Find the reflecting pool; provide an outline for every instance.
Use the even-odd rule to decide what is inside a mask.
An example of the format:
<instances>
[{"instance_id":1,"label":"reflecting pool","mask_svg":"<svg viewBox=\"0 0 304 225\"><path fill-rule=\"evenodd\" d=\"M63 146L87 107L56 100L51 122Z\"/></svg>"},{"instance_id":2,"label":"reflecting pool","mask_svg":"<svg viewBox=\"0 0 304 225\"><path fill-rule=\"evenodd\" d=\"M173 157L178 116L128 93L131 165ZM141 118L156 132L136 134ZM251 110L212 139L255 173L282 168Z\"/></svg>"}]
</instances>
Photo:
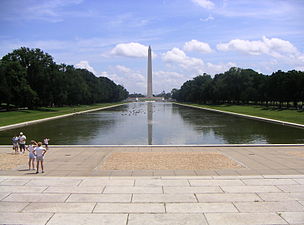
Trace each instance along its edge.
<instances>
[{"instance_id":1,"label":"reflecting pool","mask_svg":"<svg viewBox=\"0 0 304 225\"><path fill-rule=\"evenodd\" d=\"M0 144L11 144L11 138L16 134L22 131L27 136L28 142L32 139L37 140L43 140L44 137L51 139L50 144L79 145L161 145L198 144L261 144L304 143L304 129L290 127L228 115L177 105L171 103L151 102L138 102L107 109L40 123L25 127L0 132Z\"/></svg>"}]
</instances>

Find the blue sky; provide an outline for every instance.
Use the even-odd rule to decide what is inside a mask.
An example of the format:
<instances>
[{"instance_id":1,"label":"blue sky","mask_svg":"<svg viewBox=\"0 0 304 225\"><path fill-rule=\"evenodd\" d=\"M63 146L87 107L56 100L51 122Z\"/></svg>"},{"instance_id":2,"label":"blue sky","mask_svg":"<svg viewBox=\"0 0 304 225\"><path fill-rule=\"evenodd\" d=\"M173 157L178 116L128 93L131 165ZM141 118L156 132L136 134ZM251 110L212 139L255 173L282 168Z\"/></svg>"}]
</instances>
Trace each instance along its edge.
<instances>
[{"instance_id":1,"label":"blue sky","mask_svg":"<svg viewBox=\"0 0 304 225\"><path fill-rule=\"evenodd\" d=\"M40 48L54 57L55 62L70 64L80 68L86 68L91 71L97 76L106 76L127 88L129 92L146 93L146 77L147 49L150 44L153 52L153 87L155 95L163 90L167 92L174 88L179 88L182 83L202 73L214 74L226 71L233 66L252 69L267 74L280 70L286 71L291 69L304 70L304 0L152 0L52 0L0 0L0 57L22 46L33 48Z\"/></svg>"}]
</instances>

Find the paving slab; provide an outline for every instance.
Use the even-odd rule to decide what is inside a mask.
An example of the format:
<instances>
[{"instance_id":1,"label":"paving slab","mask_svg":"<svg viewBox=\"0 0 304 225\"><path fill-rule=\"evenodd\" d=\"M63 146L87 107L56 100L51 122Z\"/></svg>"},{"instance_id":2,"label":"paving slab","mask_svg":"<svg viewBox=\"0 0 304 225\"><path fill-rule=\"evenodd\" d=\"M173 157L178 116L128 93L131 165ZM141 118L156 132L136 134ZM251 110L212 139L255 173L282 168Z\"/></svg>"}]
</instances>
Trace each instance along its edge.
<instances>
[{"instance_id":1,"label":"paving slab","mask_svg":"<svg viewBox=\"0 0 304 225\"><path fill-rule=\"evenodd\" d=\"M283 192L275 186L222 186L223 191L229 193L254 193L271 192Z\"/></svg>"},{"instance_id":2,"label":"paving slab","mask_svg":"<svg viewBox=\"0 0 304 225\"><path fill-rule=\"evenodd\" d=\"M27 203L13 202L0 202L0 211L1 213L6 212L21 212L29 203L25 202Z\"/></svg>"},{"instance_id":3,"label":"paving slab","mask_svg":"<svg viewBox=\"0 0 304 225\"><path fill-rule=\"evenodd\" d=\"M61 224L77 225L81 224L86 225L126 225L128 215L126 214L69 214L62 213L58 214L55 214L50 220L47 224L48 225L63 225Z\"/></svg>"},{"instance_id":4,"label":"paving slab","mask_svg":"<svg viewBox=\"0 0 304 225\"><path fill-rule=\"evenodd\" d=\"M67 188L66 186L50 186L43 192L46 193L102 193L105 187L106 186L80 186L82 187L76 186L72 186Z\"/></svg>"},{"instance_id":5,"label":"paving slab","mask_svg":"<svg viewBox=\"0 0 304 225\"><path fill-rule=\"evenodd\" d=\"M265 201L285 201L300 200L304 200L304 192L295 193L293 192L291 193L258 193L258 196Z\"/></svg>"},{"instance_id":6,"label":"paving slab","mask_svg":"<svg viewBox=\"0 0 304 225\"><path fill-rule=\"evenodd\" d=\"M1 211L0 216L0 224L22 224L41 225L45 225L47 222L53 215L52 213L16 213L6 212L2 213Z\"/></svg>"},{"instance_id":7,"label":"paving slab","mask_svg":"<svg viewBox=\"0 0 304 225\"><path fill-rule=\"evenodd\" d=\"M132 202L141 202L160 203L170 203L168 202L176 203L195 202L197 202L197 200L194 194L133 194Z\"/></svg>"},{"instance_id":8,"label":"paving slab","mask_svg":"<svg viewBox=\"0 0 304 225\"><path fill-rule=\"evenodd\" d=\"M97 203L96 207L95 207L93 212L96 213L165 213L165 208L164 204L154 203Z\"/></svg>"},{"instance_id":9,"label":"paving slab","mask_svg":"<svg viewBox=\"0 0 304 225\"><path fill-rule=\"evenodd\" d=\"M193 186L239 186L246 185L240 180L189 180L190 185Z\"/></svg>"},{"instance_id":10,"label":"paving slab","mask_svg":"<svg viewBox=\"0 0 304 225\"><path fill-rule=\"evenodd\" d=\"M26 206L22 211L22 212L41 213L47 212L56 213L91 213L95 207L96 203L55 203L47 202L49 203L44 203L34 202L36 203L31 203Z\"/></svg>"},{"instance_id":11,"label":"paving slab","mask_svg":"<svg viewBox=\"0 0 304 225\"><path fill-rule=\"evenodd\" d=\"M208 225L203 214L199 215L195 214L130 214L128 220L128 225Z\"/></svg>"},{"instance_id":12,"label":"paving slab","mask_svg":"<svg viewBox=\"0 0 304 225\"><path fill-rule=\"evenodd\" d=\"M37 193L42 192L47 189L47 186L37 187L39 186L15 186L5 186L0 185L0 194L1 192L12 193Z\"/></svg>"},{"instance_id":13,"label":"paving slab","mask_svg":"<svg viewBox=\"0 0 304 225\"><path fill-rule=\"evenodd\" d=\"M9 195L11 193L1 192L0 193L0 201ZM0 189L1 189L1 188L0 187Z\"/></svg>"},{"instance_id":14,"label":"paving slab","mask_svg":"<svg viewBox=\"0 0 304 225\"><path fill-rule=\"evenodd\" d=\"M288 174L288 176L285 175L287 174L283 175L278 174L274 175L263 175L263 178L270 179L268 178L279 179L283 179L287 177L289 178L296 179L304 179L304 175L303 174L299 175L300 174L296 175L292 174Z\"/></svg>"},{"instance_id":15,"label":"paving slab","mask_svg":"<svg viewBox=\"0 0 304 225\"><path fill-rule=\"evenodd\" d=\"M304 179L293 179L299 184L304 184Z\"/></svg>"},{"instance_id":16,"label":"paving slab","mask_svg":"<svg viewBox=\"0 0 304 225\"><path fill-rule=\"evenodd\" d=\"M166 212L169 213L191 213L220 212L238 212L238 211L234 206L232 203L167 203L166 206Z\"/></svg>"},{"instance_id":17,"label":"paving slab","mask_svg":"<svg viewBox=\"0 0 304 225\"><path fill-rule=\"evenodd\" d=\"M131 202L131 194L71 194L67 200L65 201L68 202L96 202L94 203L101 202L115 202L120 203L127 202Z\"/></svg>"},{"instance_id":18,"label":"paving slab","mask_svg":"<svg viewBox=\"0 0 304 225\"><path fill-rule=\"evenodd\" d=\"M245 225L243 224L250 225L254 225L261 224L265 225L270 224L289 224L284 220L277 214L273 213L206 213L205 215L207 219L209 225Z\"/></svg>"},{"instance_id":19,"label":"paving slab","mask_svg":"<svg viewBox=\"0 0 304 225\"><path fill-rule=\"evenodd\" d=\"M300 212L304 212L304 207L299 202L295 201L283 201L279 202L238 202L234 203L234 204L240 212Z\"/></svg>"},{"instance_id":20,"label":"paving slab","mask_svg":"<svg viewBox=\"0 0 304 225\"><path fill-rule=\"evenodd\" d=\"M23 185L27 184L30 180L31 179L8 179L10 180L5 180L1 182L1 185L11 185L9 186Z\"/></svg>"},{"instance_id":21,"label":"paving slab","mask_svg":"<svg viewBox=\"0 0 304 225\"><path fill-rule=\"evenodd\" d=\"M163 187L164 191L164 193L169 193L167 194L174 193L176 194L181 193L221 193L223 192L221 188L217 186L203 186L201 187Z\"/></svg>"},{"instance_id":22,"label":"paving slab","mask_svg":"<svg viewBox=\"0 0 304 225\"><path fill-rule=\"evenodd\" d=\"M242 179L242 182L246 184L247 185L260 185L264 186L275 185L293 185L298 184L295 180L291 179Z\"/></svg>"},{"instance_id":23,"label":"paving slab","mask_svg":"<svg viewBox=\"0 0 304 225\"><path fill-rule=\"evenodd\" d=\"M31 193L13 193L11 194L2 200L2 201L15 202L65 202L65 201L69 196L71 194L49 194Z\"/></svg>"},{"instance_id":24,"label":"paving slab","mask_svg":"<svg viewBox=\"0 0 304 225\"><path fill-rule=\"evenodd\" d=\"M106 186L104 193L163 193L162 187L142 187L138 186L134 187L124 186Z\"/></svg>"},{"instance_id":25,"label":"paving slab","mask_svg":"<svg viewBox=\"0 0 304 225\"><path fill-rule=\"evenodd\" d=\"M107 185L114 186L134 186L134 184L135 180L133 179L114 180L106 179L102 179L103 177L101 179L99 178L94 178L96 179L90 178L85 179L78 185L81 186L103 186Z\"/></svg>"},{"instance_id":26,"label":"paving slab","mask_svg":"<svg viewBox=\"0 0 304 225\"><path fill-rule=\"evenodd\" d=\"M285 192L304 192L304 185L285 185L283 186L281 185L276 187L280 188L279 189Z\"/></svg>"},{"instance_id":27,"label":"paving slab","mask_svg":"<svg viewBox=\"0 0 304 225\"><path fill-rule=\"evenodd\" d=\"M135 186L190 186L190 185L187 179L172 180L160 179L148 179L150 180L144 179L137 179L135 182Z\"/></svg>"},{"instance_id":28,"label":"paving slab","mask_svg":"<svg viewBox=\"0 0 304 225\"><path fill-rule=\"evenodd\" d=\"M29 181L26 185L27 186L51 186L49 185L56 186L76 186L81 183L81 179L78 179L68 178L66 179L55 179L57 180L52 179L48 179L38 180L39 179Z\"/></svg>"},{"instance_id":29,"label":"paving slab","mask_svg":"<svg viewBox=\"0 0 304 225\"><path fill-rule=\"evenodd\" d=\"M207 180L214 179L214 177L212 176L161 176L160 179L167 180L190 180L194 179L194 180L198 179L203 180Z\"/></svg>"},{"instance_id":30,"label":"paving slab","mask_svg":"<svg viewBox=\"0 0 304 225\"><path fill-rule=\"evenodd\" d=\"M282 212L281 211L280 216L284 219L290 224L304 224L304 212Z\"/></svg>"},{"instance_id":31,"label":"paving slab","mask_svg":"<svg viewBox=\"0 0 304 225\"><path fill-rule=\"evenodd\" d=\"M240 193L234 194L225 193L219 194L211 194L207 193L209 194L196 194L196 196L199 202L251 202L264 201L258 195L254 193L250 194L238 194Z\"/></svg>"}]
</instances>

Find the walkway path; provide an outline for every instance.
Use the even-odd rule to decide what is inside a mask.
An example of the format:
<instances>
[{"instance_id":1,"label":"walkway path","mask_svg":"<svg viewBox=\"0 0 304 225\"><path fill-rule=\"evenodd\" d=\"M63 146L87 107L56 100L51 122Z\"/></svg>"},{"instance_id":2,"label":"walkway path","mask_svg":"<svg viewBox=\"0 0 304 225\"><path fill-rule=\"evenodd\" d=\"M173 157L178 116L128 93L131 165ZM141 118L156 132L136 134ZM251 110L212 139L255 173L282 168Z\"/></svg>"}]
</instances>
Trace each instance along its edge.
<instances>
[{"instance_id":1,"label":"walkway path","mask_svg":"<svg viewBox=\"0 0 304 225\"><path fill-rule=\"evenodd\" d=\"M26 166L7 171L2 171L0 178L0 224L33 224L50 225L59 224L143 225L226 225L233 224L237 225L252 224L304 224L304 147L235 147L231 148L217 147L212 148L194 147L158 147L114 148L106 147L102 148L50 148L46 160L46 173L36 175L24 170ZM119 170L108 171L102 170L100 166L111 152L162 152L166 151L175 152L218 152L243 165L243 168L228 169L194 170L147 171L133 170L127 171ZM0 151L7 151L10 149L0 149Z\"/></svg>"},{"instance_id":2,"label":"walkway path","mask_svg":"<svg viewBox=\"0 0 304 225\"><path fill-rule=\"evenodd\" d=\"M207 224L211 225L246 224L304 224L304 175L266 175L264 176L238 176L228 177L217 176L211 177L201 176L177 177L173 176L155 177L27 177L4 176L0 178L0 224L42 224L52 225L56 224L121 225L200 225Z\"/></svg>"},{"instance_id":3,"label":"walkway path","mask_svg":"<svg viewBox=\"0 0 304 225\"><path fill-rule=\"evenodd\" d=\"M51 147L46 156L45 165L47 172L38 176L187 176L200 176L204 175L208 176L227 175L289 175L304 174L304 146L284 147L272 146L274 147L65 147ZM107 170L103 170L101 166L106 158L113 152L168 152L172 153L177 152L205 152L218 153L222 154L228 158L243 165L243 168L230 169L228 168L224 169L194 170ZM35 173L27 170L27 165L23 165L13 170L5 171L0 171L0 175L33 175ZM11 148L0 148L0 152L12 152Z\"/></svg>"}]
</instances>

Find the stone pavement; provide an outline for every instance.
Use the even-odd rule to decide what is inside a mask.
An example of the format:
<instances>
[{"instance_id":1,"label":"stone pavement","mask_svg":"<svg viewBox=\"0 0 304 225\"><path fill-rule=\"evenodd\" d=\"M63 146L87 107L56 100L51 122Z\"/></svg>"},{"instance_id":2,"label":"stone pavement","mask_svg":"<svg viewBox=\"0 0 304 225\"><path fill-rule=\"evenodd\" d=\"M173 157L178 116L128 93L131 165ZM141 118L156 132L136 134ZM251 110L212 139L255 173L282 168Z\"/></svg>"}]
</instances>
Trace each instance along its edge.
<instances>
[{"instance_id":1,"label":"stone pavement","mask_svg":"<svg viewBox=\"0 0 304 225\"><path fill-rule=\"evenodd\" d=\"M23 176L0 176L0 224L39 224L44 225L67 224L71 225L75 224L128 225L200 225L207 224L211 225L246 224L304 224L304 175L255 175L250 176L160 176L124 177L113 176L107 177L45 177Z\"/></svg>"},{"instance_id":2,"label":"stone pavement","mask_svg":"<svg viewBox=\"0 0 304 225\"><path fill-rule=\"evenodd\" d=\"M38 176L210 176L243 175L291 175L304 174L304 146L290 146L246 147L242 146L238 147L206 147L168 146L136 147L92 147L88 146L84 147L55 147L51 146L45 158L45 173ZM206 170L102 170L101 166L106 157L113 152L215 152L220 153L244 166L243 168L229 169L217 169L217 168ZM28 171L26 164L15 169L3 171L0 170L0 175L26 176L35 175L33 171ZM0 147L0 152L12 152L11 148L4 148Z\"/></svg>"},{"instance_id":3,"label":"stone pavement","mask_svg":"<svg viewBox=\"0 0 304 225\"><path fill-rule=\"evenodd\" d=\"M36 175L26 169L26 164L11 170L0 171L0 224L41 224L46 225L62 224L141 225L210 225L279 224L304 225L304 146L293 147L289 146L283 147L273 146L271 147L127 147L109 147L95 148L89 147L75 148L51 148L46 156L45 167L46 173ZM107 155L113 152L132 152L136 151L187 152L198 151L219 152L243 165L243 168L233 169L190 170L152 171L101 171L100 166ZM11 151L10 149L0 148L0 152Z\"/></svg>"}]
</instances>

